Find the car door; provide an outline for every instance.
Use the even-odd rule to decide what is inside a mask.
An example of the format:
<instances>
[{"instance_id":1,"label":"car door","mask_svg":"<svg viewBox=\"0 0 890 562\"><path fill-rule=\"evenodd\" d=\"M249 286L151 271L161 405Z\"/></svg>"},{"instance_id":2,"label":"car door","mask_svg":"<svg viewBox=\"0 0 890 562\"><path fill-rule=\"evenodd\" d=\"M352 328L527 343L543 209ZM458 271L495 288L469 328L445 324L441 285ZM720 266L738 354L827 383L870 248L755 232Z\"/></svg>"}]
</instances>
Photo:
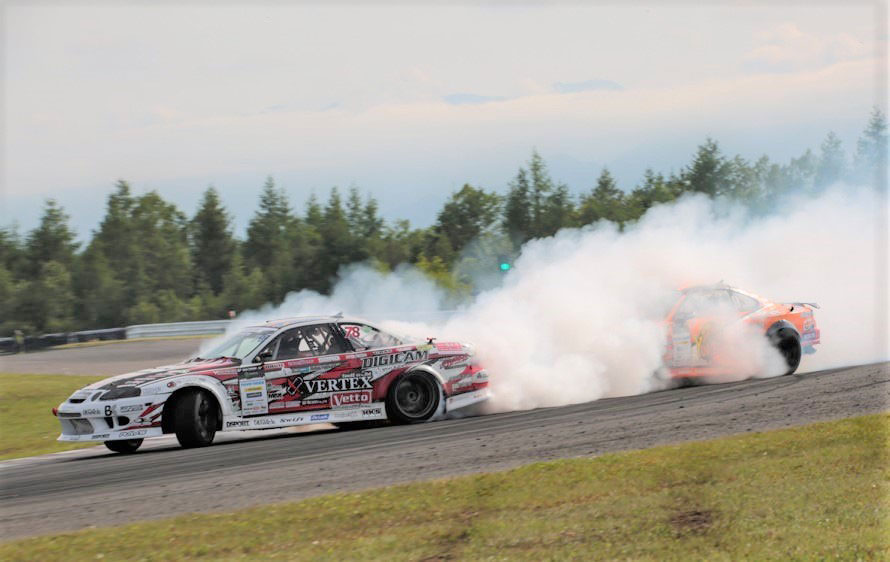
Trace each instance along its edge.
<instances>
[{"instance_id":1,"label":"car door","mask_svg":"<svg viewBox=\"0 0 890 562\"><path fill-rule=\"evenodd\" d=\"M282 333L269 346L269 352L263 356L263 366L268 392L268 413L275 413L327 409L331 407L332 395L354 384L342 382L343 374L351 370L345 354L347 347L340 334L331 324L322 323L293 328Z\"/></svg>"},{"instance_id":2,"label":"car door","mask_svg":"<svg viewBox=\"0 0 890 562\"><path fill-rule=\"evenodd\" d=\"M736 313L729 292L723 289L706 290L686 293L674 314L671 325L671 367L692 367L709 365L714 357L714 344L721 328L726 322L731 321Z\"/></svg>"}]
</instances>

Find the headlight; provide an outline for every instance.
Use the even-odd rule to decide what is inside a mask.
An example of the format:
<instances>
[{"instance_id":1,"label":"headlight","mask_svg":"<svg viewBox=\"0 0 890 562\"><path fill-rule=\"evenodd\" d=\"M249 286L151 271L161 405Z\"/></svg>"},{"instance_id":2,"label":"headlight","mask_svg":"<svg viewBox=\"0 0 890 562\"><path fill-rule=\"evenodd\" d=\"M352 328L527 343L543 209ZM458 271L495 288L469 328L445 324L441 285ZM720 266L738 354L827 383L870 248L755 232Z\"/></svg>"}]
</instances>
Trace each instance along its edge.
<instances>
[{"instance_id":1,"label":"headlight","mask_svg":"<svg viewBox=\"0 0 890 562\"><path fill-rule=\"evenodd\" d=\"M124 398L137 397L141 395L141 390L139 387L129 386L120 386L122 387L115 388L105 393L100 399L102 401Z\"/></svg>"}]
</instances>

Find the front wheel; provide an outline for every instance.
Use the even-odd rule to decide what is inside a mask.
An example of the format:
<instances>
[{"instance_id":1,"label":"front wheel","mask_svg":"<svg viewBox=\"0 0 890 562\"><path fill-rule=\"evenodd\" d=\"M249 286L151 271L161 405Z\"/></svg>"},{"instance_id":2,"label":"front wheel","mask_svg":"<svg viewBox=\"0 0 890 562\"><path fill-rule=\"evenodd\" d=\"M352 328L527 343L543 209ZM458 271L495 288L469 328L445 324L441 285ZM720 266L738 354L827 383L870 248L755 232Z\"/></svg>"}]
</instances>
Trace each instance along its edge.
<instances>
[{"instance_id":1,"label":"front wheel","mask_svg":"<svg viewBox=\"0 0 890 562\"><path fill-rule=\"evenodd\" d=\"M390 418L397 423L413 423L425 421L434 415L438 409L440 400L440 391L437 383L431 375L415 372L403 375L394 382L388 393L386 402L387 412Z\"/></svg>"},{"instance_id":2,"label":"front wheel","mask_svg":"<svg viewBox=\"0 0 890 562\"><path fill-rule=\"evenodd\" d=\"M190 390L176 402L176 406L173 414L175 434L181 446L187 448L206 446L212 444L217 428L219 411L216 402L207 392L199 390Z\"/></svg>"},{"instance_id":3,"label":"front wheel","mask_svg":"<svg viewBox=\"0 0 890 562\"><path fill-rule=\"evenodd\" d=\"M104 444L110 450L117 453L128 454L135 452L140 447L143 442L143 439L132 439L130 440L121 440L105 441Z\"/></svg>"}]
</instances>

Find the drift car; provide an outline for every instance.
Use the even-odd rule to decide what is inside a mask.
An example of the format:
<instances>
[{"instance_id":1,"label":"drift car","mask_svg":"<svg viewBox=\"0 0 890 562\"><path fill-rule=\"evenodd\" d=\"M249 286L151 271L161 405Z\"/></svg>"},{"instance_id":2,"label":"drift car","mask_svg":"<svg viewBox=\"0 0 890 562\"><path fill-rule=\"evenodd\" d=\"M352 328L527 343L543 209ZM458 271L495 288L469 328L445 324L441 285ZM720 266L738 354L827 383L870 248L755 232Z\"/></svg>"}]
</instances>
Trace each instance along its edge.
<instances>
[{"instance_id":1,"label":"drift car","mask_svg":"<svg viewBox=\"0 0 890 562\"><path fill-rule=\"evenodd\" d=\"M664 361L672 378L685 379L730 375L751 367L752 361L746 355L757 351L739 340L742 334L764 337L779 353L784 363L784 374L791 374L798 368L803 353L815 353L814 346L820 343L820 331L816 326L813 309L819 307L813 303L777 303L722 283L712 285L685 288L666 319L668 338Z\"/></svg>"},{"instance_id":2,"label":"drift car","mask_svg":"<svg viewBox=\"0 0 890 562\"><path fill-rule=\"evenodd\" d=\"M446 412L485 400L488 396L488 378L485 370L473 362L471 346L456 342L410 344L364 321L336 316L288 319L250 327L230 337L210 351L180 364L130 373L97 382L75 392L53 412L62 424L61 441L101 441L114 452L128 453L137 450L145 438L173 433L184 448L210 445L217 431L277 428L327 422L344 425L387 419L397 423L425 422L438 412Z\"/></svg>"}]
</instances>

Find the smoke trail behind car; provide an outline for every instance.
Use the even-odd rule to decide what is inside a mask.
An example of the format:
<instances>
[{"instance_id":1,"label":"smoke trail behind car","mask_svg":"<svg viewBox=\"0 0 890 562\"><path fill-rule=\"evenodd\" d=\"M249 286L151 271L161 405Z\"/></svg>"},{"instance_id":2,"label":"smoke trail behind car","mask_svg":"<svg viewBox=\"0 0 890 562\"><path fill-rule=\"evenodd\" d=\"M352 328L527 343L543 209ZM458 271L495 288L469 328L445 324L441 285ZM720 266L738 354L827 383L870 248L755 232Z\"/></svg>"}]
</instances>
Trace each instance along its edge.
<instances>
[{"instance_id":1,"label":"smoke trail behind car","mask_svg":"<svg viewBox=\"0 0 890 562\"><path fill-rule=\"evenodd\" d=\"M694 196L650 209L638 222L620 231L609 222L582 229L565 229L552 237L528 242L500 286L477 295L471 304L451 313L441 312L448 295L417 271L406 266L389 275L365 266L344 267L330 297L305 290L290 294L281 305L242 315L239 325L281 317L342 311L375 320L397 333L474 343L478 357L490 373L494 397L487 409L499 411L576 403L606 397L641 393L665 387L658 377L666 342L664 319L681 286L725 281L779 302L817 302L821 307L815 316L823 337L816 354L804 357L800 372L888 359L886 289L879 252L887 252L885 232L875 219L875 205L887 204L873 191L840 186L817 197L800 197L783 202L765 216L754 216L743 207ZM764 337L739 330L735 347L745 357L775 357ZM777 368L764 362L751 371L777 375Z\"/></svg>"}]
</instances>

